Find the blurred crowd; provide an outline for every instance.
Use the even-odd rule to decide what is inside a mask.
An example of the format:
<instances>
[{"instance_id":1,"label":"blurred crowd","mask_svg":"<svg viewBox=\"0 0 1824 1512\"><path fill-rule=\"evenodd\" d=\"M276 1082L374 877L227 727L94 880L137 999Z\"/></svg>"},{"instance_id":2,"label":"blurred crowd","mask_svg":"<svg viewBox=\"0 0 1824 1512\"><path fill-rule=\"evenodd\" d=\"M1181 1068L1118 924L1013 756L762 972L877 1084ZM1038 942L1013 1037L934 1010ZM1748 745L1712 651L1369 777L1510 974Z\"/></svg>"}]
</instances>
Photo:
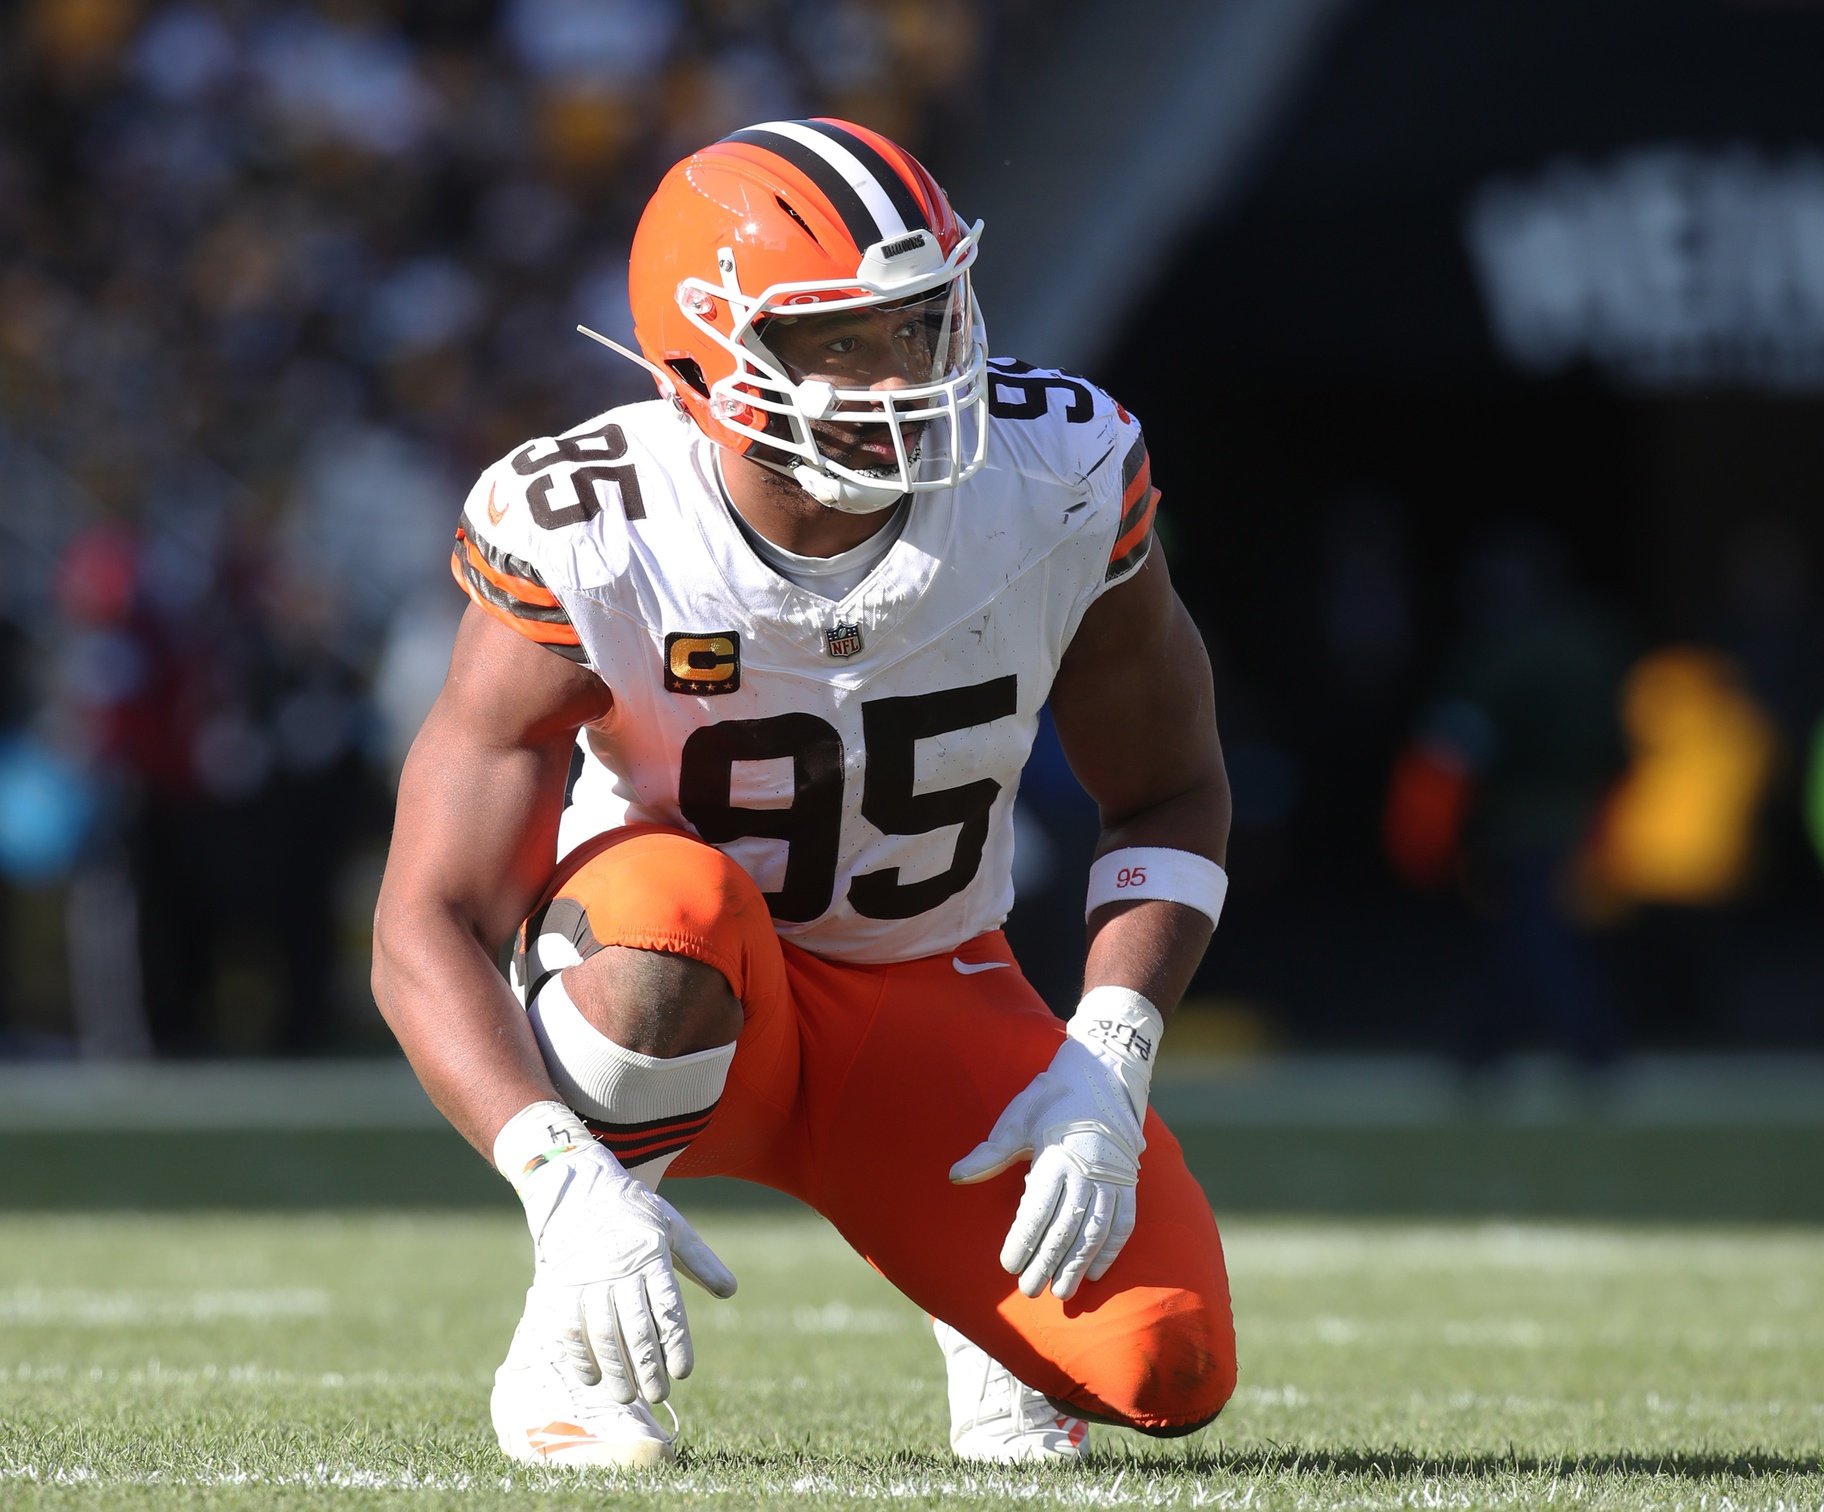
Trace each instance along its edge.
<instances>
[{"instance_id":1,"label":"blurred crowd","mask_svg":"<svg viewBox=\"0 0 1824 1512\"><path fill-rule=\"evenodd\" d=\"M1559 536L1537 524L1495 530L1469 555L1462 575L1458 637L1389 772L1380 838L1391 869L1411 887L1452 897L1464 905L1478 956L1478 990L1464 995L1449 1042L1469 1067L1490 1067L1517 1048L1544 1041L1592 1072L1611 1069L1643 1026L1657 1043L1817 1043L1824 1023L1824 887L1819 887L1824 835L1809 833L1804 814L1824 782L1824 622L1803 537L1774 521L1747 517L1734 532L1716 599L1674 638L1654 636L1579 581Z\"/></svg>"},{"instance_id":2,"label":"blurred crowd","mask_svg":"<svg viewBox=\"0 0 1824 1512\"><path fill-rule=\"evenodd\" d=\"M387 784L439 680L461 603L445 567L454 514L474 472L514 444L651 390L641 373L572 333L579 320L628 340L626 244L650 186L677 156L751 120L849 112L922 148L978 110L984 69L1016 0L25 0L0 12L0 463L10 496L0 515L0 1052L127 1054L322 1047L350 1032L335 1005L360 993L335 975L363 954L361 848L384 834Z\"/></svg>"},{"instance_id":3,"label":"blurred crowd","mask_svg":"<svg viewBox=\"0 0 1824 1512\"><path fill-rule=\"evenodd\" d=\"M519 442L651 391L642 373L571 332L580 321L627 342L625 247L648 190L681 153L751 121L823 113L860 117L939 162L984 111L985 80L1046 23L1037 0L23 0L0 11L0 625L0 1056L311 1052L380 1043L365 991L366 932L395 771L441 678L462 601L445 567L455 513L475 471ZM1236 803L1237 896L1202 990L1302 1000L1307 1019L1277 1032L1318 1041L1421 1034L1475 1066L1542 1038L1594 1068L1614 1063L1645 996L1662 1028L1750 1000L1801 1005L1824 974L1817 953L1760 951L1781 981L1709 980L1741 960L1738 904L1795 898L1814 946L1824 825L1824 640L1815 555L1787 525L1743 517L1710 623L1642 628L1584 586L1561 533L1527 522L1426 561L1398 501L1350 496L1293 531L1264 503L1244 526L1249 584L1226 580L1262 660L1247 672L1214 635ZM1048 738L1023 785L1016 945L1054 1001L1073 998L1081 871L1096 820ZM1380 965L1407 950L1405 1021L1363 1027L1336 979L1375 971L1354 929ZM1420 955L1467 946L1438 1013ZM1430 933L1387 934L1445 899ZM1181 572L1193 609L1203 572Z\"/></svg>"}]
</instances>

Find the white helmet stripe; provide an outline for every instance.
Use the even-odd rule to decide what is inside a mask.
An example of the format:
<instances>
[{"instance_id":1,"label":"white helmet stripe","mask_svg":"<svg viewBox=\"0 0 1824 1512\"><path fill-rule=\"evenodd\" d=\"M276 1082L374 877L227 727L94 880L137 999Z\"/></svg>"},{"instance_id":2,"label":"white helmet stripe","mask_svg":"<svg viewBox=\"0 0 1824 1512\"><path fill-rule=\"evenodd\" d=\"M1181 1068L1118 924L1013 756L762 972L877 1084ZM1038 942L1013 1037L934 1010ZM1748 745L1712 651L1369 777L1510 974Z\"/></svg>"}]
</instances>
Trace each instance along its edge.
<instances>
[{"instance_id":1,"label":"white helmet stripe","mask_svg":"<svg viewBox=\"0 0 1824 1512\"><path fill-rule=\"evenodd\" d=\"M837 140L800 121L774 121L759 124L748 130L785 136L814 153L836 171L860 199L875 222L878 235L861 244L864 251L872 242L905 235L912 230L872 171L860 159Z\"/></svg>"}]
</instances>

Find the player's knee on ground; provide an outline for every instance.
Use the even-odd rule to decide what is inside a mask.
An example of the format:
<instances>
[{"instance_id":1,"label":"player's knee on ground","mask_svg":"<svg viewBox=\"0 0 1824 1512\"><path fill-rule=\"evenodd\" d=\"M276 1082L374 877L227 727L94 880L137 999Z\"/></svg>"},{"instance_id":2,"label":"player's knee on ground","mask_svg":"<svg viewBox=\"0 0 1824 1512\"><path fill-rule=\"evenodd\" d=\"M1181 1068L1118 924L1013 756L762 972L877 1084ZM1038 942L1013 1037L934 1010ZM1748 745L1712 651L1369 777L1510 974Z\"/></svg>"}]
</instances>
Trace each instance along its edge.
<instances>
[{"instance_id":1,"label":"player's knee on ground","mask_svg":"<svg viewBox=\"0 0 1824 1512\"><path fill-rule=\"evenodd\" d=\"M1075 1362L1065 1362L1072 1379L1084 1384L1054 1399L1079 1415L1132 1428L1154 1436L1169 1437L1190 1433L1214 1420L1229 1399L1237 1382L1234 1333L1226 1296L1217 1303L1187 1292L1111 1298Z\"/></svg>"}]
</instances>

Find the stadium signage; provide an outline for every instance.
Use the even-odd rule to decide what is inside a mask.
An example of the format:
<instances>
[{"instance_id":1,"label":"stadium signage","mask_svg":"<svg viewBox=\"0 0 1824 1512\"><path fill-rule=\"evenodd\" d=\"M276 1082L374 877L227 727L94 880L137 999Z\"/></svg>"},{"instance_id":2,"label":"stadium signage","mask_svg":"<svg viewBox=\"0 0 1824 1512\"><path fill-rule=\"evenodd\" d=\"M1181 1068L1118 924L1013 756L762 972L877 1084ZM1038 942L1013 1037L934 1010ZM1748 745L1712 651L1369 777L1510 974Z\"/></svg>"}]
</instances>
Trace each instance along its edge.
<instances>
[{"instance_id":1,"label":"stadium signage","mask_svg":"<svg viewBox=\"0 0 1824 1512\"><path fill-rule=\"evenodd\" d=\"M1547 378L1585 363L1627 387L1658 389L1724 385L1791 391L1824 389L1824 158L1808 151L1775 161L1747 146L1711 151L1666 144L1629 151L1603 162L1558 158L1526 178L1492 178L1471 193L1462 224L1490 328L1502 357L1525 374Z\"/></svg>"}]
</instances>

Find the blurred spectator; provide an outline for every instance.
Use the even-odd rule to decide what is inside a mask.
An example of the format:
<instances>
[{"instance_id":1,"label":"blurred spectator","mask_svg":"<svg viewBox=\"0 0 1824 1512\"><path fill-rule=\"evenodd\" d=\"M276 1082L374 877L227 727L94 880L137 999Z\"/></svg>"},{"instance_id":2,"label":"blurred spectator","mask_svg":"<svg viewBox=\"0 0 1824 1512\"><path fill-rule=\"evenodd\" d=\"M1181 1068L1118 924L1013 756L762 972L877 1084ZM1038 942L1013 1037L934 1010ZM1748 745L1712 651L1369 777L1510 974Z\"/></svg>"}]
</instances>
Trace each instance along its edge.
<instances>
[{"instance_id":1,"label":"blurred spectator","mask_svg":"<svg viewBox=\"0 0 1824 1512\"><path fill-rule=\"evenodd\" d=\"M366 718L354 670L338 649L340 600L331 585L276 572L259 533L244 519L210 536L151 539L121 527L99 527L74 538L58 578L68 630L58 689L64 714L113 810L115 840L91 848L73 894L70 921L72 951L107 958L74 975L77 1026L85 1046L121 1054L146 1045L165 1054L199 1054L218 1044L223 1022L262 996L267 1023L228 1035L239 1048L309 1050L331 1042L335 877L369 811L363 749ZM236 972L256 974L266 989L222 1002Z\"/></svg>"},{"instance_id":2,"label":"blurred spectator","mask_svg":"<svg viewBox=\"0 0 1824 1512\"><path fill-rule=\"evenodd\" d=\"M645 376L570 333L579 320L626 339L625 244L651 184L680 151L752 120L849 109L918 145L920 121L968 96L1002 6L802 0L30 0L0 10L0 449L35 480L0 517L0 590L18 588L17 622L53 627L48 717L75 743L97 786L96 826L78 849L64 832L75 1036L90 1054L190 1053L232 1044L307 1048L335 1039L337 885L354 846L376 841L366 793L376 768L390 776L444 666L461 597L447 581L448 538L467 479L510 445L652 390ZM48 865L49 774L82 775L21 735L38 715L16 695L0 730L0 871Z\"/></svg>"},{"instance_id":3,"label":"blurred spectator","mask_svg":"<svg viewBox=\"0 0 1824 1512\"><path fill-rule=\"evenodd\" d=\"M1739 898L1750 877L1756 821L1767 791L1775 753L1774 726L1742 684L1738 669L1727 657L1700 647L1676 646L1657 649L1630 669L1624 686L1622 707L1631 754L1628 772L1608 805L1593 858L1598 883L1625 902L1713 907Z\"/></svg>"},{"instance_id":4,"label":"blurred spectator","mask_svg":"<svg viewBox=\"0 0 1824 1512\"><path fill-rule=\"evenodd\" d=\"M1471 1068L1483 1068L1539 1033L1593 1070L1609 1065L1622 1050L1621 1018L1577 905L1578 865L1605 796L1622 772L1625 754L1617 717L1626 642L1620 627L1569 582L1557 541L1535 529L1511 529L1496 534L1470 557L1462 587L1467 630L1423 729L1395 766L1385 816L1385 842L1394 867L1416 886L1454 880L1461 886L1482 935L1484 974L1464 1005L1460 1053Z\"/></svg>"},{"instance_id":5,"label":"blurred spectator","mask_svg":"<svg viewBox=\"0 0 1824 1512\"><path fill-rule=\"evenodd\" d=\"M1629 769L1610 804L1592 851L1590 875L1596 903L1624 924L1630 983L1662 1036L1678 1036L1729 1022L1729 978L1738 961L1738 910L1768 870L1762 826L1781 748L1776 724L1745 684L1735 661L1707 647L1679 645L1656 649L1630 669L1622 699L1631 752Z\"/></svg>"}]
</instances>

